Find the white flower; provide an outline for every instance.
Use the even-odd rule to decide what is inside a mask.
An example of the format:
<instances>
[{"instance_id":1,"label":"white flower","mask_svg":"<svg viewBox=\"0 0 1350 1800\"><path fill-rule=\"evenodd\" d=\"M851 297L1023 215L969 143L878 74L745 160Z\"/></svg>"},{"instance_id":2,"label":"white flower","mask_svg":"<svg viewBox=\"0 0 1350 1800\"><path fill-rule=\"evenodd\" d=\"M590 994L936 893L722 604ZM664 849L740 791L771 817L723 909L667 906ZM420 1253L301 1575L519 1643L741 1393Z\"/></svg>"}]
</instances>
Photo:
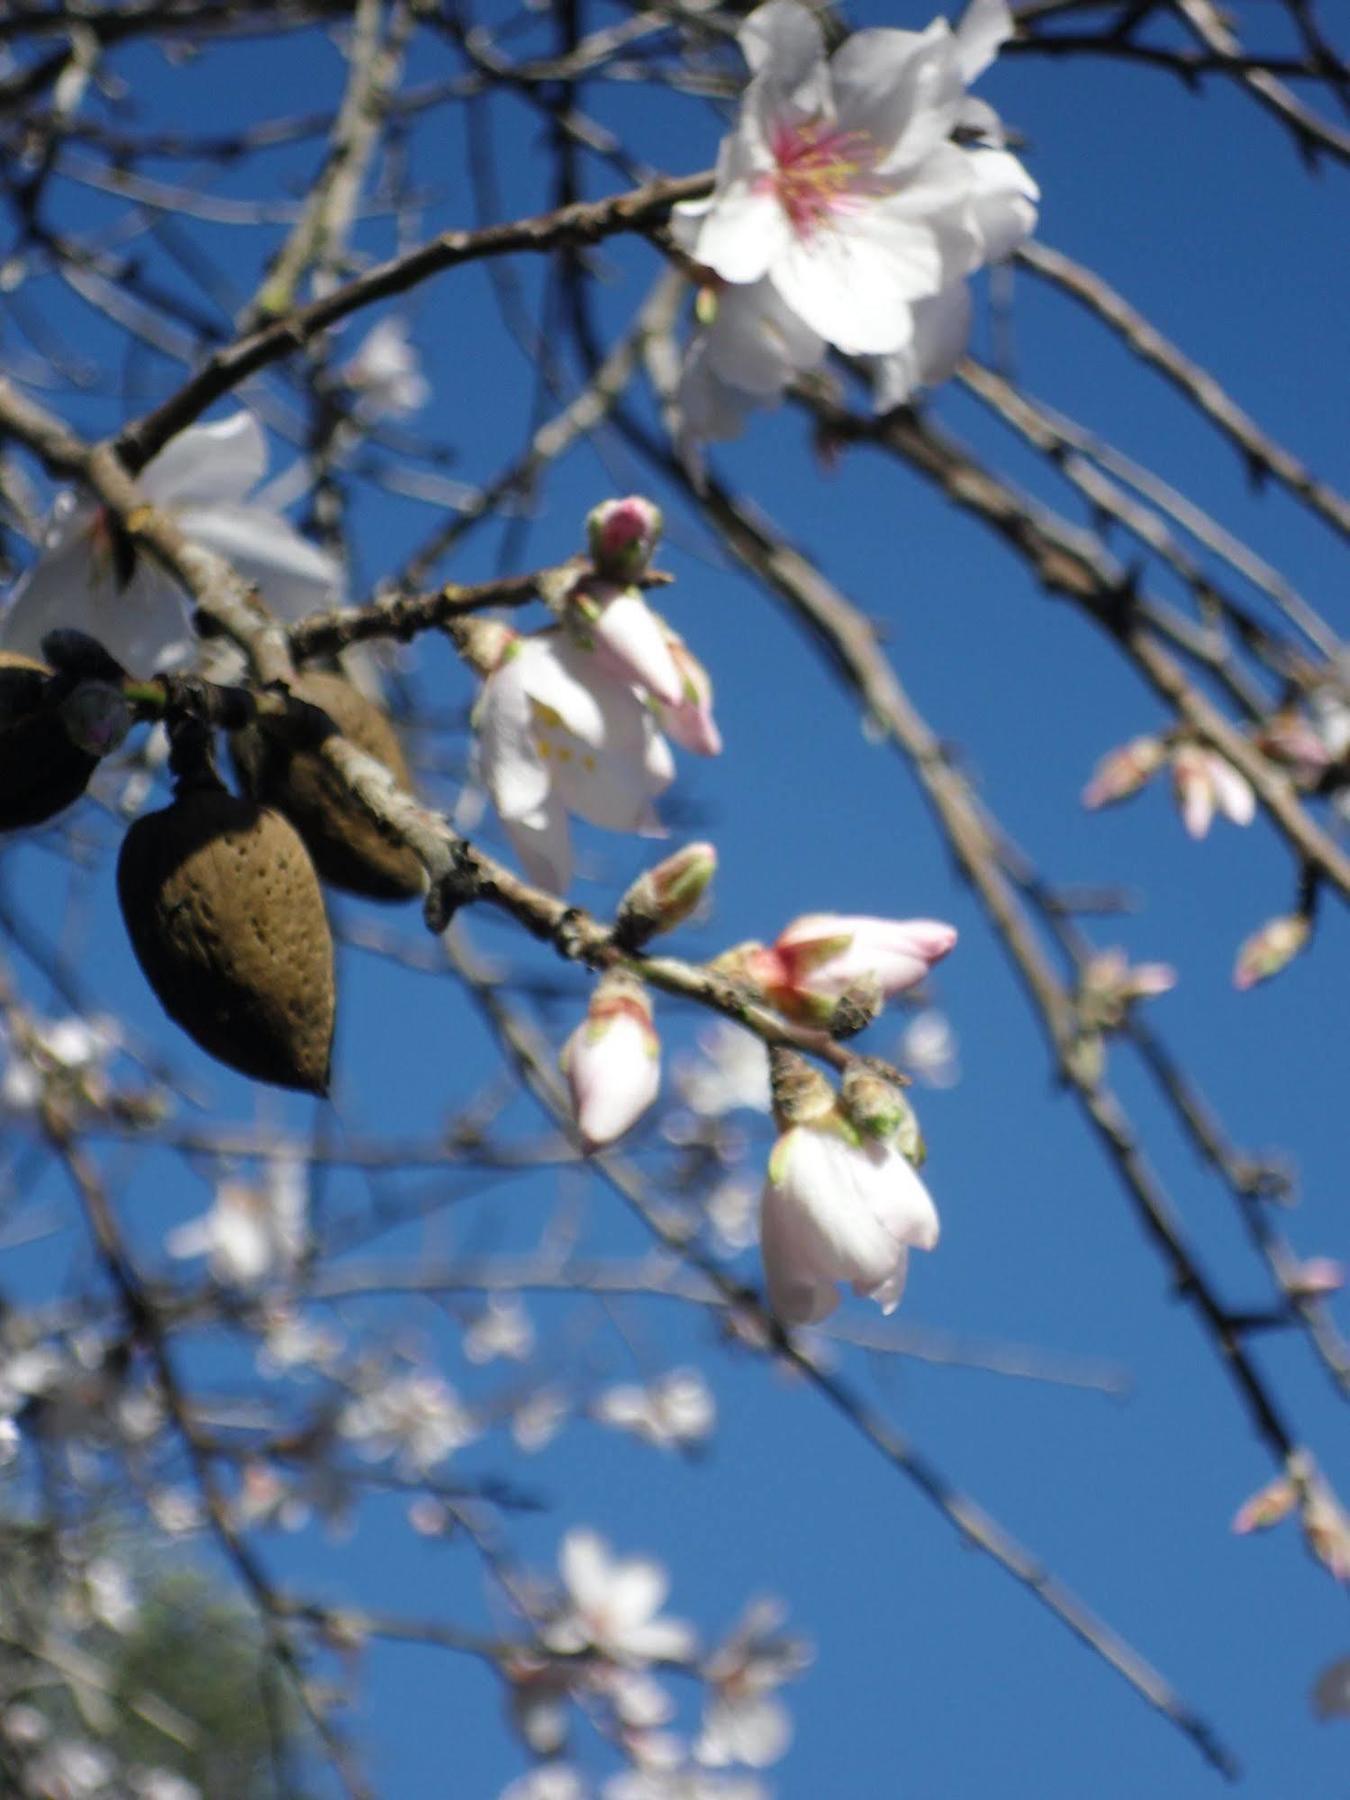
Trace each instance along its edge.
<instances>
[{"instance_id":1,"label":"white flower","mask_svg":"<svg viewBox=\"0 0 1350 1800\"><path fill-rule=\"evenodd\" d=\"M186 662L196 647L183 592L149 555L139 553L101 510L67 492L59 496L45 535L42 555L19 583L0 625L0 645L27 654L39 654L42 636L56 628L75 628L90 634L135 675ZM337 603L342 579L332 558L302 537L279 513L245 498L266 472L265 432L251 413L241 411L224 420L185 429L146 465L139 482L146 500L166 510L190 540L226 558L244 581L256 584L264 603L284 620Z\"/></svg>"},{"instance_id":2,"label":"white flower","mask_svg":"<svg viewBox=\"0 0 1350 1800\"><path fill-rule=\"evenodd\" d=\"M338 1418L338 1431L355 1443L360 1454L373 1461L397 1453L402 1463L414 1472L423 1473L474 1439L478 1432L472 1417L446 1382L430 1372L412 1371L390 1375L366 1393L348 1403Z\"/></svg>"},{"instance_id":3,"label":"white flower","mask_svg":"<svg viewBox=\"0 0 1350 1800\"><path fill-rule=\"evenodd\" d=\"M214 1279L233 1286L250 1287L272 1278L293 1273L306 1246L308 1187L305 1162L293 1157L276 1157L268 1160L266 1183L260 1187L232 1181L221 1182L209 1211L168 1233L165 1242L169 1254L177 1259L206 1255Z\"/></svg>"},{"instance_id":4,"label":"white flower","mask_svg":"<svg viewBox=\"0 0 1350 1800\"><path fill-rule=\"evenodd\" d=\"M770 1106L769 1064L763 1042L751 1032L729 1021L720 1021L698 1035L699 1060L685 1061L677 1071L676 1082L685 1103L700 1116L715 1118L740 1108L768 1113Z\"/></svg>"},{"instance_id":5,"label":"white flower","mask_svg":"<svg viewBox=\"0 0 1350 1800\"><path fill-rule=\"evenodd\" d=\"M754 1603L725 1643L716 1650L704 1670L710 1690L701 1734L694 1748L698 1760L716 1768L735 1762L763 1769L782 1758L792 1739L791 1715L772 1690L801 1673L810 1661L809 1647L800 1640L781 1636L782 1608L774 1601Z\"/></svg>"},{"instance_id":6,"label":"white flower","mask_svg":"<svg viewBox=\"0 0 1350 1800\"><path fill-rule=\"evenodd\" d=\"M569 626L582 643L597 650L600 667L617 679L641 688L653 699L675 707L683 699L683 685L662 620L650 609L638 588L596 578L571 594L568 609Z\"/></svg>"},{"instance_id":7,"label":"white flower","mask_svg":"<svg viewBox=\"0 0 1350 1800\"><path fill-rule=\"evenodd\" d=\"M948 141L966 98L959 57L949 27L938 19L923 33L873 29L853 34L827 63L819 24L796 0L771 0L748 17L738 37L753 74L735 131L722 145L713 200L703 213L692 254L730 283L751 283L767 276L788 308L815 333L849 353L890 353L909 336L907 307L968 271L979 253L967 217L971 178L968 158Z\"/></svg>"},{"instance_id":8,"label":"white flower","mask_svg":"<svg viewBox=\"0 0 1350 1800\"><path fill-rule=\"evenodd\" d=\"M791 380L818 367L824 358L827 342L793 313L768 278L753 282L706 289L700 297L700 312L708 318L704 329L696 336L682 366L677 399L685 441L716 442L739 436L751 407L775 405ZM691 244L697 234L687 223L682 229L676 214L676 235Z\"/></svg>"},{"instance_id":9,"label":"white flower","mask_svg":"<svg viewBox=\"0 0 1350 1800\"><path fill-rule=\"evenodd\" d=\"M578 1528L565 1534L559 1557L560 1570L571 1608L547 1627L542 1634L548 1648L571 1654L589 1647L618 1662L639 1663L657 1659L686 1659L695 1653L695 1633L685 1622L656 1616L668 1590L668 1577L660 1564L648 1558L613 1559L606 1541L593 1531Z\"/></svg>"},{"instance_id":10,"label":"white flower","mask_svg":"<svg viewBox=\"0 0 1350 1800\"><path fill-rule=\"evenodd\" d=\"M761 1247L770 1301L776 1313L789 1323L813 1323L829 1315L837 1304L836 1282L849 1281L858 1295L876 1299L888 1314L898 1303L904 1288L909 1248L934 1249L939 1237L939 1222L933 1202L916 1172L894 1144L868 1139L858 1141L843 1121L830 1116L821 1125L793 1125L777 1140L761 1200Z\"/></svg>"},{"instance_id":11,"label":"white flower","mask_svg":"<svg viewBox=\"0 0 1350 1800\"><path fill-rule=\"evenodd\" d=\"M535 1340L534 1328L517 1295L493 1295L488 1298L484 1311L466 1329L462 1343L463 1352L471 1363L482 1364L499 1357L522 1362L531 1354Z\"/></svg>"},{"instance_id":12,"label":"white flower","mask_svg":"<svg viewBox=\"0 0 1350 1800\"><path fill-rule=\"evenodd\" d=\"M430 398L431 388L421 370L419 354L410 339L410 326L401 315L390 315L380 320L364 337L353 356L338 370L342 378L359 396L362 411L369 417L406 416L421 409Z\"/></svg>"},{"instance_id":13,"label":"white flower","mask_svg":"<svg viewBox=\"0 0 1350 1800\"><path fill-rule=\"evenodd\" d=\"M488 675L474 713L478 772L531 879L555 892L564 892L572 869L568 813L610 830L662 835L652 802L673 780L673 756L648 711L629 684L606 673L595 656L565 634L552 632L534 637L512 637L498 666Z\"/></svg>"},{"instance_id":14,"label":"white flower","mask_svg":"<svg viewBox=\"0 0 1350 1800\"><path fill-rule=\"evenodd\" d=\"M959 1049L956 1033L946 1015L934 1008L928 1008L917 1014L905 1029L900 1040L898 1060L905 1069L927 1085L939 1089L954 1086L960 1080Z\"/></svg>"},{"instance_id":15,"label":"white flower","mask_svg":"<svg viewBox=\"0 0 1350 1800\"><path fill-rule=\"evenodd\" d=\"M567 1764L551 1762L542 1765L511 1782L500 1794L499 1800L585 1800L587 1790L579 1774Z\"/></svg>"},{"instance_id":16,"label":"white flower","mask_svg":"<svg viewBox=\"0 0 1350 1800\"><path fill-rule=\"evenodd\" d=\"M566 1422L571 1411L571 1402L566 1392L557 1386L545 1385L526 1397L511 1414L510 1431L517 1448L526 1454L533 1454L547 1447Z\"/></svg>"},{"instance_id":17,"label":"white flower","mask_svg":"<svg viewBox=\"0 0 1350 1800\"><path fill-rule=\"evenodd\" d=\"M621 1383L604 1391L593 1404L592 1413L599 1422L631 1433L647 1443L660 1449L677 1449L696 1444L710 1436L716 1425L716 1400L701 1374L694 1368L677 1368L645 1385Z\"/></svg>"}]
</instances>

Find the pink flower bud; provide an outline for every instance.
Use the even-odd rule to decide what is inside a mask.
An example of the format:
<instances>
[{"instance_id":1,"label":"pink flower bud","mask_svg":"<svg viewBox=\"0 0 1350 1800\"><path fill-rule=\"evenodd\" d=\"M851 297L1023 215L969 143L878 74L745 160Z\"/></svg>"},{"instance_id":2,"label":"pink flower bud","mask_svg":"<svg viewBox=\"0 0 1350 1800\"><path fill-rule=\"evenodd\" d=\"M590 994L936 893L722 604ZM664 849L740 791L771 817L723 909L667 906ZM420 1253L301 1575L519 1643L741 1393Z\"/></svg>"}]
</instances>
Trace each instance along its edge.
<instances>
[{"instance_id":1,"label":"pink flower bud","mask_svg":"<svg viewBox=\"0 0 1350 1800\"><path fill-rule=\"evenodd\" d=\"M1110 752L1097 764L1092 777L1082 794L1083 805L1092 809L1124 800L1139 791L1160 768L1166 757L1165 746L1155 737L1141 736Z\"/></svg>"},{"instance_id":2,"label":"pink flower bud","mask_svg":"<svg viewBox=\"0 0 1350 1800\"><path fill-rule=\"evenodd\" d=\"M750 958L749 972L773 1005L790 1017L820 1022L823 1002L832 1002L859 981L873 976L885 1000L916 986L935 963L950 952L957 940L956 928L941 922L923 919L901 921L842 915L806 915L790 923L767 949Z\"/></svg>"},{"instance_id":3,"label":"pink flower bud","mask_svg":"<svg viewBox=\"0 0 1350 1800\"><path fill-rule=\"evenodd\" d=\"M598 573L619 582L632 582L644 571L655 549L663 528L663 514L654 503L639 495L605 501L591 510L586 521L587 538L592 560Z\"/></svg>"},{"instance_id":4,"label":"pink flower bud","mask_svg":"<svg viewBox=\"0 0 1350 1800\"><path fill-rule=\"evenodd\" d=\"M586 1017L568 1039L559 1058L569 1086L576 1124L588 1151L610 1144L625 1134L657 1098L660 1081L660 1041L653 1024L651 1005L642 983L624 971L612 971L597 983Z\"/></svg>"},{"instance_id":5,"label":"pink flower bud","mask_svg":"<svg viewBox=\"0 0 1350 1800\"><path fill-rule=\"evenodd\" d=\"M1239 951L1233 977L1235 987L1243 991L1280 973L1305 947L1311 935L1311 922L1304 914L1275 917L1245 940Z\"/></svg>"},{"instance_id":6,"label":"pink flower bud","mask_svg":"<svg viewBox=\"0 0 1350 1800\"><path fill-rule=\"evenodd\" d=\"M1298 1504L1299 1490L1295 1480L1283 1474L1246 1500L1233 1519L1232 1530L1239 1535L1245 1535L1255 1531L1268 1529L1288 1516Z\"/></svg>"},{"instance_id":7,"label":"pink flower bud","mask_svg":"<svg viewBox=\"0 0 1350 1800\"><path fill-rule=\"evenodd\" d=\"M1235 824L1248 825L1255 815L1255 796L1246 778L1220 754L1192 743L1185 743L1175 749L1172 756L1174 792L1183 823L1189 835L1198 840L1207 834L1216 809Z\"/></svg>"},{"instance_id":8,"label":"pink flower bud","mask_svg":"<svg viewBox=\"0 0 1350 1800\"><path fill-rule=\"evenodd\" d=\"M672 930L695 912L717 868L717 853L712 843L698 842L678 851L638 878L623 895L616 913L615 937L626 948L638 948L652 936Z\"/></svg>"}]
</instances>

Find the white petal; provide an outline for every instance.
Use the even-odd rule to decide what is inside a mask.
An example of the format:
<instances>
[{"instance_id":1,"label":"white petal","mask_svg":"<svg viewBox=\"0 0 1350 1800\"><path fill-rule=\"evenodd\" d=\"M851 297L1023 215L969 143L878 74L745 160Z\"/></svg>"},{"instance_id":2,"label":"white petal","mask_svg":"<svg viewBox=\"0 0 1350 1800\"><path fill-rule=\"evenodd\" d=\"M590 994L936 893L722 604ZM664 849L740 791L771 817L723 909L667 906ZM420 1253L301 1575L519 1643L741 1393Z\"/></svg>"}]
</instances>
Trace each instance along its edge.
<instances>
[{"instance_id":1,"label":"white petal","mask_svg":"<svg viewBox=\"0 0 1350 1800\"><path fill-rule=\"evenodd\" d=\"M929 1251L937 1247L940 1233L940 1223L936 1208L924 1183L907 1159L891 1144L864 1144L856 1153L855 1167L859 1172L858 1188L897 1244Z\"/></svg>"},{"instance_id":2,"label":"white petal","mask_svg":"<svg viewBox=\"0 0 1350 1800\"><path fill-rule=\"evenodd\" d=\"M876 168L881 175L911 169L949 137L964 98L964 85L954 39L945 21L937 18L921 34L884 28L854 32L832 58L830 69L840 127L865 133L879 153Z\"/></svg>"},{"instance_id":3,"label":"white petal","mask_svg":"<svg viewBox=\"0 0 1350 1800\"><path fill-rule=\"evenodd\" d=\"M707 353L715 374L738 388L765 399L776 398L796 374L815 368L824 357L825 341L789 308L771 281L766 280L725 290L718 297L716 317L707 331Z\"/></svg>"},{"instance_id":4,"label":"white petal","mask_svg":"<svg viewBox=\"0 0 1350 1800\"><path fill-rule=\"evenodd\" d=\"M998 51L1014 35L1014 20L1005 0L970 0L955 31L955 46L963 80L968 87L993 61Z\"/></svg>"},{"instance_id":5,"label":"white petal","mask_svg":"<svg viewBox=\"0 0 1350 1800\"><path fill-rule=\"evenodd\" d=\"M839 1302L832 1274L823 1272L817 1265L814 1240L804 1228L799 1209L772 1180L763 1191L760 1210L761 1251L771 1309L788 1323L814 1323L828 1316Z\"/></svg>"},{"instance_id":6,"label":"white petal","mask_svg":"<svg viewBox=\"0 0 1350 1800\"><path fill-rule=\"evenodd\" d=\"M559 801L526 818L504 820L505 828L528 879L536 885L558 895L565 894L571 875L571 852L569 828L565 809Z\"/></svg>"},{"instance_id":7,"label":"white petal","mask_svg":"<svg viewBox=\"0 0 1350 1800\"><path fill-rule=\"evenodd\" d=\"M680 437L687 451L698 443L727 441L740 435L756 399L750 393L733 386L714 371L710 358L707 333L701 333L691 342L682 367L676 399L680 420Z\"/></svg>"},{"instance_id":8,"label":"white petal","mask_svg":"<svg viewBox=\"0 0 1350 1800\"><path fill-rule=\"evenodd\" d=\"M815 16L794 0L769 0L749 15L736 36L750 69L758 76L762 71L781 86L796 87L813 72L813 67L824 62L825 53L823 36Z\"/></svg>"},{"instance_id":9,"label":"white petal","mask_svg":"<svg viewBox=\"0 0 1350 1800\"><path fill-rule=\"evenodd\" d=\"M615 673L646 688L654 698L673 704L681 699L683 685L661 625L638 591L626 590L601 601L599 616L585 621L585 629L596 638Z\"/></svg>"},{"instance_id":10,"label":"white petal","mask_svg":"<svg viewBox=\"0 0 1350 1800\"><path fill-rule=\"evenodd\" d=\"M1036 225L1039 189L1017 158L1004 150L976 149L967 152L974 180L973 209L985 261L1005 260L1030 236Z\"/></svg>"},{"instance_id":11,"label":"white petal","mask_svg":"<svg viewBox=\"0 0 1350 1800\"><path fill-rule=\"evenodd\" d=\"M1207 761L1214 797L1221 812L1233 823L1244 826L1251 823L1255 815L1255 795L1247 779L1219 753L1213 752L1207 756Z\"/></svg>"},{"instance_id":12,"label":"white petal","mask_svg":"<svg viewBox=\"0 0 1350 1800\"><path fill-rule=\"evenodd\" d=\"M146 497L158 505L177 506L240 501L264 476L267 462L267 448L264 430L254 415L242 409L225 419L190 427L178 434L147 464L140 479Z\"/></svg>"},{"instance_id":13,"label":"white petal","mask_svg":"<svg viewBox=\"0 0 1350 1800\"><path fill-rule=\"evenodd\" d=\"M488 678L473 715L477 735L476 764L479 778L487 789L501 818L507 822L533 815L543 807L551 786L551 775L536 751L533 737L534 717L527 688L528 668L514 655Z\"/></svg>"},{"instance_id":14,"label":"white petal","mask_svg":"<svg viewBox=\"0 0 1350 1800\"><path fill-rule=\"evenodd\" d=\"M910 337L909 303L937 292L947 281L947 258L943 243L925 219L908 217L888 203L879 203L839 223L838 227L792 243L772 269L772 279L784 301L814 330L848 354L885 354L899 349Z\"/></svg>"},{"instance_id":15,"label":"white petal","mask_svg":"<svg viewBox=\"0 0 1350 1800\"><path fill-rule=\"evenodd\" d=\"M755 188L746 177L719 194L698 235L694 254L699 261L733 284L760 280L792 239L789 220L775 194Z\"/></svg>"},{"instance_id":16,"label":"white petal","mask_svg":"<svg viewBox=\"0 0 1350 1800\"><path fill-rule=\"evenodd\" d=\"M598 1611L607 1601L611 1585L613 1564L605 1541L596 1533L583 1527L566 1532L559 1554L559 1568L569 1594L579 1610Z\"/></svg>"},{"instance_id":17,"label":"white petal","mask_svg":"<svg viewBox=\"0 0 1350 1800\"><path fill-rule=\"evenodd\" d=\"M237 504L221 504L208 507L183 509L178 513L178 522L189 537L224 556L244 581L257 586L264 604L281 620L294 621L313 611L326 610L339 602L342 583L340 570L332 557L302 536L286 519L261 507Z\"/></svg>"}]
</instances>

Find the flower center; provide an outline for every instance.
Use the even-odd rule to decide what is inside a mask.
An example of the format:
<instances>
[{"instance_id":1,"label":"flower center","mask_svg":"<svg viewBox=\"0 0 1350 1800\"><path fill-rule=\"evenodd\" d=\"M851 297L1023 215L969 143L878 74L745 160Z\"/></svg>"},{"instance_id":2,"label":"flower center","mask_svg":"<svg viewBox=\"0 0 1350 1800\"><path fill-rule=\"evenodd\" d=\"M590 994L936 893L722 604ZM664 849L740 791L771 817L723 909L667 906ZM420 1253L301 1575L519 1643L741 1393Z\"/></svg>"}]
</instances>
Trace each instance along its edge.
<instances>
[{"instance_id":1,"label":"flower center","mask_svg":"<svg viewBox=\"0 0 1350 1800\"><path fill-rule=\"evenodd\" d=\"M777 172L761 178L776 194L797 236L806 238L830 222L833 216L853 210L859 196L874 191L871 179L877 156L876 147L865 132L843 130L818 116L793 124L781 123L774 128L771 145Z\"/></svg>"}]
</instances>

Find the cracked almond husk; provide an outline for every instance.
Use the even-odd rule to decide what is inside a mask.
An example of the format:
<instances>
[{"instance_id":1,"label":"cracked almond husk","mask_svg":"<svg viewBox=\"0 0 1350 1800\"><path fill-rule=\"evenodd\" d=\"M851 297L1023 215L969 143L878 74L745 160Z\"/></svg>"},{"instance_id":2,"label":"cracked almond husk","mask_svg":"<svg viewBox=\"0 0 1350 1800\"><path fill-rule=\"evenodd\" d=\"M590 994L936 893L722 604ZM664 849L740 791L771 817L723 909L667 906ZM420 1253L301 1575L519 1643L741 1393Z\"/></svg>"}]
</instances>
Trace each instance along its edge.
<instances>
[{"instance_id":1,"label":"cracked almond husk","mask_svg":"<svg viewBox=\"0 0 1350 1800\"><path fill-rule=\"evenodd\" d=\"M99 759L74 745L66 731L59 712L47 699L52 672L45 664L16 652L0 651L0 832L44 822L66 808L84 792Z\"/></svg>"},{"instance_id":2,"label":"cracked almond husk","mask_svg":"<svg viewBox=\"0 0 1350 1800\"><path fill-rule=\"evenodd\" d=\"M279 813L215 785L185 786L169 807L136 820L126 835L118 861L118 891L122 912L140 968L165 1010L204 1050L229 1067L260 1081L319 1094L327 1093L335 1015L333 949L321 888L305 846L291 824Z\"/></svg>"},{"instance_id":3,"label":"cracked almond husk","mask_svg":"<svg viewBox=\"0 0 1350 1800\"><path fill-rule=\"evenodd\" d=\"M258 800L283 812L304 838L320 876L331 884L370 899L396 901L420 897L424 886L423 868L411 849L387 839L319 752L288 742L282 728L260 720L231 736L231 750L242 782ZM294 696L324 710L345 737L384 765L403 788L411 790L411 776L395 730L379 709L339 674L309 670L291 684Z\"/></svg>"}]
</instances>

